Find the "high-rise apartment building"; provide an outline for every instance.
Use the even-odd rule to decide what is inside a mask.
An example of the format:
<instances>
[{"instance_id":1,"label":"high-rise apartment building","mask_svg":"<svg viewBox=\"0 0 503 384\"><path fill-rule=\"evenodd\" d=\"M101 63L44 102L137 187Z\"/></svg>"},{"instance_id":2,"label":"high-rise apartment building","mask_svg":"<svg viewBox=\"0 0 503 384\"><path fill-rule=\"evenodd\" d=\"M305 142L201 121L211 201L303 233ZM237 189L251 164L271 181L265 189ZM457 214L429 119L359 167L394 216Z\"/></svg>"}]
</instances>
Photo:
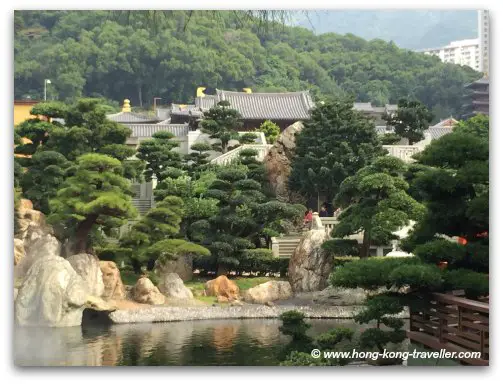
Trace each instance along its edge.
<instances>
[{"instance_id":1,"label":"high-rise apartment building","mask_svg":"<svg viewBox=\"0 0 503 384\"><path fill-rule=\"evenodd\" d=\"M449 43L449 45L439 48L422 50L423 53L439 57L442 62L469 66L477 71L481 71L481 63L480 48L479 50L480 43L479 39L466 39L464 40L454 41Z\"/></svg>"},{"instance_id":2,"label":"high-rise apartment building","mask_svg":"<svg viewBox=\"0 0 503 384\"><path fill-rule=\"evenodd\" d=\"M478 13L478 35L480 47L480 71L484 73L487 76L489 76L489 39L489 11L485 10L479 10Z\"/></svg>"}]
</instances>

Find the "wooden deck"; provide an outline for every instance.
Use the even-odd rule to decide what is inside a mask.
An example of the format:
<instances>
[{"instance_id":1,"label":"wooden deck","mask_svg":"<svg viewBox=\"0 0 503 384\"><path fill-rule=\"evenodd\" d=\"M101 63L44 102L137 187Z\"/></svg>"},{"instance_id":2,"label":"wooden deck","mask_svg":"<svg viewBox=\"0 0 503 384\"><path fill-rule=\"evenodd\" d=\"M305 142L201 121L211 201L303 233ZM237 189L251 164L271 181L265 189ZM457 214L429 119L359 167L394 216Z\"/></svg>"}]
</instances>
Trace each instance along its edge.
<instances>
[{"instance_id":1,"label":"wooden deck","mask_svg":"<svg viewBox=\"0 0 503 384\"><path fill-rule=\"evenodd\" d=\"M412 341L436 350L444 349L449 352L480 352L480 358L458 358L463 364L489 366L489 303L477 301L446 294L434 293L430 300L430 305L420 310L411 310L410 317L410 327L407 335Z\"/></svg>"}]
</instances>

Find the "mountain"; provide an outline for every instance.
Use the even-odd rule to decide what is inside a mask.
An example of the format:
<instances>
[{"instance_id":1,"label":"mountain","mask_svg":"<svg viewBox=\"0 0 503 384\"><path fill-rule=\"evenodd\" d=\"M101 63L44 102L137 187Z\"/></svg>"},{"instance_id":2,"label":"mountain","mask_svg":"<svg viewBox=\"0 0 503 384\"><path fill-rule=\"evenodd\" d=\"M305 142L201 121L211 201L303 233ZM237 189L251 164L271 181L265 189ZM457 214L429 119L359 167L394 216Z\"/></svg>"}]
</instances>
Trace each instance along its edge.
<instances>
[{"instance_id":1,"label":"mountain","mask_svg":"<svg viewBox=\"0 0 503 384\"><path fill-rule=\"evenodd\" d=\"M375 39L381 39L395 42L399 47L411 49L423 49L443 46L454 40L476 38L478 33L477 10L429 10L357 10L321 11L311 11L297 14L295 19L294 24L311 29L317 34L332 32L343 34L350 33L368 40Z\"/></svg>"}]
</instances>

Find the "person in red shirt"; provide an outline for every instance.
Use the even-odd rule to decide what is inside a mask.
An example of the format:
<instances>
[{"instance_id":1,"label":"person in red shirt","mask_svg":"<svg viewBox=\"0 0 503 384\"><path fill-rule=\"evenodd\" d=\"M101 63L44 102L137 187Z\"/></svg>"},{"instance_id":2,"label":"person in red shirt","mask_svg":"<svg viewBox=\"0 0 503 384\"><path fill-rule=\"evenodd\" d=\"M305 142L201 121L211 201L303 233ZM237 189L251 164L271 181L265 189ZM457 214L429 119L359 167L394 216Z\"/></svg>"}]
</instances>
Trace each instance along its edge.
<instances>
[{"instance_id":1,"label":"person in red shirt","mask_svg":"<svg viewBox=\"0 0 503 384\"><path fill-rule=\"evenodd\" d=\"M307 226L311 225L313 218L313 213L312 209L309 209L309 211L306 211L304 219L304 225Z\"/></svg>"}]
</instances>

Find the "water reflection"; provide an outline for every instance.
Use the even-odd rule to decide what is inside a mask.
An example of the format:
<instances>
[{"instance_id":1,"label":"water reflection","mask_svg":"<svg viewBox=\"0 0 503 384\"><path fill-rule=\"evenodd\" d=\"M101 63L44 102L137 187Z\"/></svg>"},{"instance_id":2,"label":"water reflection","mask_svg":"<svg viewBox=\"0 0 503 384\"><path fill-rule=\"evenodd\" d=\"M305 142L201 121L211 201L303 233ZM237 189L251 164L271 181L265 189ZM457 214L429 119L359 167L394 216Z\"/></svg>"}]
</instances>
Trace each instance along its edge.
<instances>
[{"instance_id":1,"label":"water reflection","mask_svg":"<svg viewBox=\"0 0 503 384\"><path fill-rule=\"evenodd\" d=\"M280 321L275 319L255 319L251 320L217 320L164 323L125 324L106 327L37 328L31 327L16 328L14 339L14 358L17 366L70 366L161 365L277 365L281 358L282 348L289 343L289 338L279 332ZM349 320L311 320L312 327L309 332L314 335L337 326L356 326Z\"/></svg>"}]
</instances>

